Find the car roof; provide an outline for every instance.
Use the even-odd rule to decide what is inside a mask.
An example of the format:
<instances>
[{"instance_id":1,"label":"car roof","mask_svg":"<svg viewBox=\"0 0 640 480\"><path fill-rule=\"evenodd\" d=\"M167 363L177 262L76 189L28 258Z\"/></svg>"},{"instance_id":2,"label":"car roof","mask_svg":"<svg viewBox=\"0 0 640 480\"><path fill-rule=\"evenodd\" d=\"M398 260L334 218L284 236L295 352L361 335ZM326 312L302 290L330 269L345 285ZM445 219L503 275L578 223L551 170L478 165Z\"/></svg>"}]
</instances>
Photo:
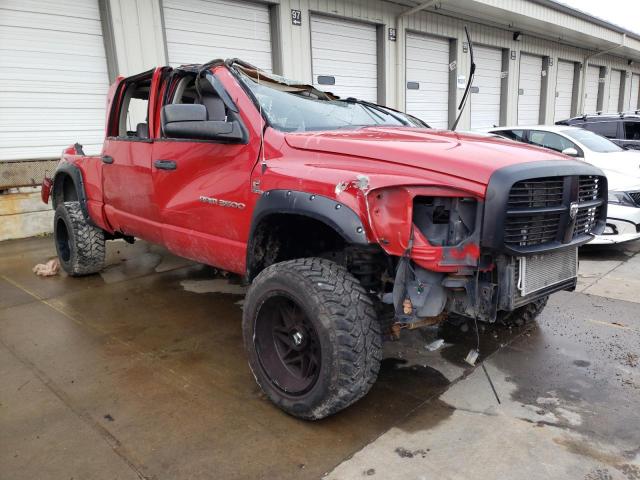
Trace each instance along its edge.
<instances>
[{"instance_id":1,"label":"car roof","mask_svg":"<svg viewBox=\"0 0 640 480\"><path fill-rule=\"evenodd\" d=\"M563 125L521 125L517 126L511 126L497 127L484 130L484 131L489 132L496 132L508 130L542 130L552 132L560 132L570 130L583 130L582 128L573 126Z\"/></svg>"},{"instance_id":2,"label":"car roof","mask_svg":"<svg viewBox=\"0 0 640 480\"><path fill-rule=\"evenodd\" d=\"M601 120L613 120L636 119L640 119L640 109L635 111L614 113L608 113L592 114L576 116L562 121L583 121L587 122Z\"/></svg>"}]
</instances>

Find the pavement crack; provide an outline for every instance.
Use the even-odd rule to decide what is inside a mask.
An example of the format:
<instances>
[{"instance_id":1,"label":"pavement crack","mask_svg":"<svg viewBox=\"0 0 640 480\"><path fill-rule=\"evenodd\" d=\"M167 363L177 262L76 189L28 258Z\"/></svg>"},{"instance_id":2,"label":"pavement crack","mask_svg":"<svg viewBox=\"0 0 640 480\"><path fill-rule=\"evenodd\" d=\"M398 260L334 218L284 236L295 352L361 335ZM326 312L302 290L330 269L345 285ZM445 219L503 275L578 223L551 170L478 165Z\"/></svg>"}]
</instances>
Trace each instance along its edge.
<instances>
[{"instance_id":1,"label":"pavement crack","mask_svg":"<svg viewBox=\"0 0 640 480\"><path fill-rule=\"evenodd\" d=\"M588 293L587 290L592 287L596 285L599 281L603 279L608 275L621 266L625 264L626 261L620 261L619 263L603 274L602 275L598 275L592 283L590 283L579 291L583 293Z\"/></svg>"}]
</instances>

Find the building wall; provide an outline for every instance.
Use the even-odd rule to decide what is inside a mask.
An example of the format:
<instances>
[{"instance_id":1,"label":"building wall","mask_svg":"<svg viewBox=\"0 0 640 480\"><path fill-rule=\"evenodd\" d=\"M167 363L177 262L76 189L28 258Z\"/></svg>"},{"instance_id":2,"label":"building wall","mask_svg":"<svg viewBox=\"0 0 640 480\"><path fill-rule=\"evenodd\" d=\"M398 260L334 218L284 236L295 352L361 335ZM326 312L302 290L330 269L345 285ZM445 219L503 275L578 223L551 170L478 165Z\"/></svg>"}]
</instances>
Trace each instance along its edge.
<instances>
[{"instance_id":1,"label":"building wall","mask_svg":"<svg viewBox=\"0 0 640 480\"><path fill-rule=\"evenodd\" d=\"M574 62L579 68L580 77L585 73L587 62L604 68L605 75L600 86L601 104L608 105L611 69L623 70L621 97L628 100L631 86L631 73L640 74L640 63L629 65L622 55L630 52L640 59L640 40L628 37L607 27L572 14L545 6L543 0L475 0L467 2L451 0L409 16L401 15L412 7L380 0L254 0L270 6L274 72L288 77L312 83L312 66L310 22L312 15L328 15L376 25L379 31L378 61L381 66L378 88L382 103L405 111L405 41L407 31L449 38L454 49L450 58L457 63L451 74L449 98L449 119L455 118L455 110L464 89L455 87L458 74L467 77L469 69L469 55L463 51L466 40L464 29L466 25L475 44L503 49L503 70L507 73L502 86L501 124L517 124L520 56L525 53L542 56L545 73L541 102L541 123L553 123L558 59ZM119 74L128 76L168 62L164 24L162 0L98 0L109 75L112 81ZM550 24L588 37L596 44L589 49L559 42L554 32L535 33L536 22ZM532 25L531 30L523 29L519 41L514 40L512 31L500 26L507 22L506 18L519 18L524 25ZM27 228L1 232L0 239L30 235L38 230L30 216ZM586 59L596 48L604 49L624 42L625 50ZM470 128L470 111L467 107L458 128L463 131ZM302 17L301 25L292 25L291 9L300 10ZM574 89L575 112L582 112L578 108L585 93ZM16 203L10 198L12 216L19 214L12 205L24 205L22 198ZM396 29L396 41L389 39L389 29ZM582 77L575 80L578 90L583 88ZM44 231L50 229L50 224L45 222L39 227ZM9 209L0 209L0 216L9 215ZM490 19L478 20L480 15L492 15ZM456 6L463 14L451 11ZM15 226L22 224L13 217Z\"/></svg>"},{"instance_id":2,"label":"building wall","mask_svg":"<svg viewBox=\"0 0 640 480\"><path fill-rule=\"evenodd\" d=\"M555 100L556 67L559 59L585 64L585 57L593 51L524 33L514 42L512 31L480 23L459 19L445 12L422 11L407 17L400 16L408 7L377 0L275 0L261 2L271 4L275 71L287 77L312 83L310 19L313 14L336 16L378 25L385 30L382 36L384 104L405 110L405 40L407 30L457 40L457 68L451 75L467 75L469 68L469 55L462 50L465 42L464 25L468 26L472 40L476 44L501 48L509 52L507 87L506 94L503 98L506 124L516 124L517 118L520 53L527 53L549 58L547 72L547 86L543 102L541 122L552 123ZM119 72L126 75L141 71L153 65L167 63L162 28L162 0L103 0L109 3L112 13ZM488 6L546 21L554 18L567 28L597 36L608 42L621 42L622 35L606 28L538 4L520 0L475 0ZM611 54L594 57L589 63L607 68L607 74L601 88L605 106L609 93L609 75L612 68L623 70L625 74L625 85L629 84L631 72L640 73L640 65L629 67L625 59ZM291 9L301 10L302 26L291 25ZM468 108L461 119L458 129L470 129L470 116ZM396 41L389 41L388 28L395 28L397 32ZM455 104L459 103L463 89L453 89ZM629 45L640 43L629 38ZM578 98L583 92L573 92ZM628 96L629 85L624 89ZM515 60L510 56L515 52Z\"/></svg>"},{"instance_id":3,"label":"building wall","mask_svg":"<svg viewBox=\"0 0 640 480\"><path fill-rule=\"evenodd\" d=\"M109 59L117 64L111 66L112 78L117 74L126 76L141 72L167 63L161 4L159 0L100 0L103 14L103 31L107 33L105 42L107 50L111 50L112 55L108 55Z\"/></svg>"}]
</instances>

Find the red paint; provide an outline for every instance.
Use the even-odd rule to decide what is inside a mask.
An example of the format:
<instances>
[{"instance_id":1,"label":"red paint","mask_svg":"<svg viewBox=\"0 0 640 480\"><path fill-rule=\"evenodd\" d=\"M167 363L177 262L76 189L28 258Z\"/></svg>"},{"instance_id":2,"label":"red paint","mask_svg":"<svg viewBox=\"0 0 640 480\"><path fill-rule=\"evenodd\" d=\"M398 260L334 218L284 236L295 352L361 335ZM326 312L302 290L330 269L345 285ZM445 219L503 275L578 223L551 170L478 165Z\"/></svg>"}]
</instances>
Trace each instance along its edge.
<instances>
[{"instance_id":1,"label":"red paint","mask_svg":"<svg viewBox=\"0 0 640 480\"><path fill-rule=\"evenodd\" d=\"M45 177L43 180L41 188L41 198L43 202L43 203L47 204L49 199L51 188L53 183L51 178Z\"/></svg>"},{"instance_id":2,"label":"red paint","mask_svg":"<svg viewBox=\"0 0 640 480\"><path fill-rule=\"evenodd\" d=\"M470 243L460 248L452 248L449 253L454 259L463 259L467 257L470 257L475 259L479 258L480 254L480 248L478 244L474 243Z\"/></svg>"},{"instance_id":3,"label":"red paint","mask_svg":"<svg viewBox=\"0 0 640 480\"><path fill-rule=\"evenodd\" d=\"M248 96L224 65L212 69L239 108L249 139L246 145L160 139L160 111L165 92L176 87L168 83L169 67L158 68L148 74L152 82L148 114L150 139L146 142L115 138L118 122L110 113L117 110L123 99L125 78L119 77L109 90L105 141L102 154L113 157L113 164L103 164L100 157L82 156L71 146L64 152L62 160L77 165L82 174L87 195L89 214L95 223L109 232L118 231L164 245L177 254L238 273L245 273L246 251L253 210L260 195L251 191L252 182L259 181L261 190L284 189L304 191L333 198L352 209L360 216L369 242L379 243L390 255L402 255L407 249L412 226L412 206L415 195L468 196L483 199L490 176L498 168L519 163L565 158L558 154L496 138L442 131L395 127L301 133L286 133L270 128L264 130L264 157L267 168L262 172L260 134L264 121ZM461 248L432 246L416 228L411 256L416 263L431 270L454 272L459 269L455 259L477 259L480 253L478 245L470 244ZM336 183L354 181L361 173L369 178L369 187L363 191L353 186L336 195ZM200 195L242 203L243 209L215 207L199 201ZM153 160L175 160L178 166L173 172L153 168ZM43 190L43 201L50 190Z\"/></svg>"}]
</instances>

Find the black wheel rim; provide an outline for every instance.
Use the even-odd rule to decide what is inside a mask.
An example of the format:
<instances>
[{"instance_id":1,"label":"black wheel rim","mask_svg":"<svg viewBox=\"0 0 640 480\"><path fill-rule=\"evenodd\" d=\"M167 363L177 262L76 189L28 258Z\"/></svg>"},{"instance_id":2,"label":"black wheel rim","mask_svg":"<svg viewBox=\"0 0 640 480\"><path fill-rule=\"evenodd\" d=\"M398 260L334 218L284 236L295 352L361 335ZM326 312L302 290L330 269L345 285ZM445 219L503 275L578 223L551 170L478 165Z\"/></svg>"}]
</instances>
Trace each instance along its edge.
<instances>
[{"instance_id":1,"label":"black wheel rim","mask_svg":"<svg viewBox=\"0 0 640 480\"><path fill-rule=\"evenodd\" d=\"M319 375L321 363L321 355L319 339L315 328L302 308L290 297L282 293L276 293L263 302L258 311L256 316L254 332L254 343L260 365L264 373L273 385L288 395L297 396L307 393L315 384Z\"/></svg>"},{"instance_id":2,"label":"black wheel rim","mask_svg":"<svg viewBox=\"0 0 640 480\"><path fill-rule=\"evenodd\" d=\"M70 258L71 254L69 235L68 230L64 221L62 218L59 218L56 223L55 234L56 247L60 258L63 262L68 262Z\"/></svg>"}]
</instances>

